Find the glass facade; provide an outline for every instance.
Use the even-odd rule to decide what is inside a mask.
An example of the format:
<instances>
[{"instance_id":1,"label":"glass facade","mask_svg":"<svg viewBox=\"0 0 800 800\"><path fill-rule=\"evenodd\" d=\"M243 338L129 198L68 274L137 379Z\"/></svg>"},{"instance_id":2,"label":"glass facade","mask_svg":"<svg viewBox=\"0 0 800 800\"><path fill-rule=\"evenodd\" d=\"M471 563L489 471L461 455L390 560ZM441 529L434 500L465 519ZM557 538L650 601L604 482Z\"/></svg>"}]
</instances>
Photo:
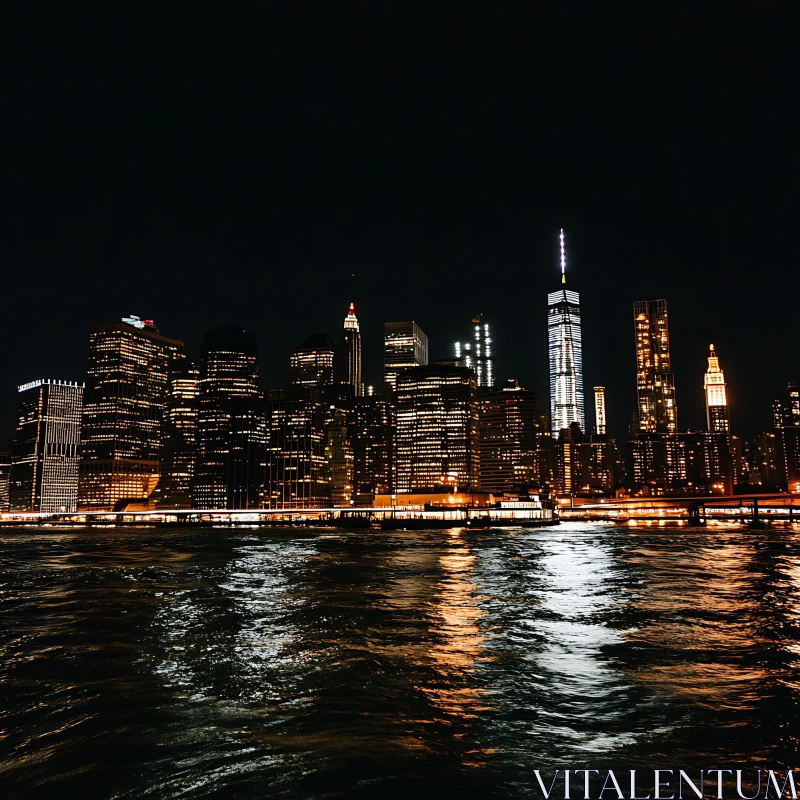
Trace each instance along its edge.
<instances>
[{"instance_id":1,"label":"glass facade","mask_svg":"<svg viewBox=\"0 0 800 800\"><path fill-rule=\"evenodd\" d=\"M168 396L169 376L175 362L184 358L184 342L161 336L151 321L131 317L128 322L103 324L92 327L90 333L88 367L82 419L81 452L78 498L78 510L98 511L109 510L129 502L146 502L158 483L161 448L162 420Z\"/></svg>"},{"instance_id":2,"label":"glass facade","mask_svg":"<svg viewBox=\"0 0 800 800\"><path fill-rule=\"evenodd\" d=\"M509 492L520 487L539 487L538 460L540 415L536 392L518 387L517 381L510 381L506 388L478 391L480 430L479 446L480 454L480 485L482 491L497 493Z\"/></svg>"},{"instance_id":3,"label":"glass facade","mask_svg":"<svg viewBox=\"0 0 800 800\"><path fill-rule=\"evenodd\" d=\"M796 382L790 382L782 394L781 398L773 403L773 408L778 476L778 485L780 489L795 493L800 493L800 389Z\"/></svg>"},{"instance_id":4,"label":"glass facade","mask_svg":"<svg viewBox=\"0 0 800 800\"><path fill-rule=\"evenodd\" d=\"M397 378L396 475L396 493L426 491L448 486L456 487L463 491L479 491L479 448L478 444L479 420L476 398L476 380L473 371L463 367L433 364L404 370Z\"/></svg>"},{"instance_id":5,"label":"glass facade","mask_svg":"<svg viewBox=\"0 0 800 800\"><path fill-rule=\"evenodd\" d=\"M304 341L300 346L290 353L289 359L290 365L289 385L313 388L334 384L334 348L329 338L323 334L314 334ZM360 355L360 337L359 339L359 357Z\"/></svg>"},{"instance_id":6,"label":"glass facade","mask_svg":"<svg viewBox=\"0 0 800 800\"><path fill-rule=\"evenodd\" d=\"M390 322L384 324L384 382L388 384L392 391L396 391L398 375L409 368L427 365L429 360L428 339L426 335L416 323L412 322Z\"/></svg>"},{"instance_id":7,"label":"glass facade","mask_svg":"<svg viewBox=\"0 0 800 800\"><path fill-rule=\"evenodd\" d=\"M0 452L0 512L8 512L10 508L10 473L12 464L11 453L6 451Z\"/></svg>"},{"instance_id":8,"label":"glass facade","mask_svg":"<svg viewBox=\"0 0 800 800\"><path fill-rule=\"evenodd\" d=\"M667 303L664 299L650 301L634 301L634 314L637 376L638 419L639 429L641 433L677 433L677 408L674 379L671 369Z\"/></svg>"},{"instance_id":9,"label":"glass facade","mask_svg":"<svg viewBox=\"0 0 800 800\"><path fill-rule=\"evenodd\" d=\"M464 342L456 342L454 348L456 360L475 372L478 388L494 387L495 380L493 347L489 324L483 320L483 315L479 314L472 319L473 329L471 339Z\"/></svg>"},{"instance_id":10,"label":"glass facade","mask_svg":"<svg viewBox=\"0 0 800 800\"><path fill-rule=\"evenodd\" d=\"M684 440L676 435L648 434L640 434L627 443L628 476L629 486L633 495L647 495L662 496L672 493L679 495L687 493L687 465L686 444Z\"/></svg>"},{"instance_id":11,"label":"glass facade","mask_svg":"<svg viewBox=\"0 0 800 800\"><path fill-rule=\"evenodd\" d=\"M46 513L74 512L77 508L80 455L81 419L84 385L78 383L48 380L39 380L19 387L19 403L16 432L13 445L9 487L10 510L15 511L33 511Z\"/></svg>"},{"instance_id":12,"label":"glass facade","mask_svg":"<svg viewBox=\"0 0 800 800\"><path fill-rule=\"evenodd\" d=\"M562 289L548 294L548 329L551 427L553 437L576 421L582 431L586 430L585 423L580 306L579 294L575 291Z\"/></svg>"},{"instance_id":13,"label":"glass facade","mask_svg":"<svg viewBox=\"0 0 800 800\"><path fill-rule=\"evenodd\" d=\"M330 475L326 461L325 408L317 398L286 399L278 392L267 401L267 452L265 486L262 505L267 508L279 508L294 509L328 507L331 503Z\"/></svg>"},{"instance_id":14,"label":"glass facade","mask_svg":"<svg viewBox=\"0 0 800 800\"><path fill-rule=\"evenodd\" d=\"M177 361L170 375L169 390L163 425L160 479L154 494L155 505L159 508L191 508L191 488L197 455L197 431L199 380L199 368L185 361Z\"/></svg>"},{"instance_id":15,"label":"glass facade","mask_svg":"<svg viewBox=\"0 0 800 800\"><path fill-rule=\"evenodd\" d=\"M255 336L235 327L221 327L206 335L200 358L197 428L197 459L192 486L192 505L199 509L243 509L259 507L263 484L265 433L264 403L258 387L257 345Z\"/></svg>"},{"instance_id":16,"label":"glass facade","mask_svg":"<svg viewBox=\"0 0 800 800\"><path fill-rule=\"evenodd\" d=\"M393 490L393 435L395 423L395 408L388 400L378 397L368 397L356 400L350 413L349 419L350 439L353 457L353 498L355 505L368 506L372 504L377 494L390 494Z\"/></svg>"}]
</instances>

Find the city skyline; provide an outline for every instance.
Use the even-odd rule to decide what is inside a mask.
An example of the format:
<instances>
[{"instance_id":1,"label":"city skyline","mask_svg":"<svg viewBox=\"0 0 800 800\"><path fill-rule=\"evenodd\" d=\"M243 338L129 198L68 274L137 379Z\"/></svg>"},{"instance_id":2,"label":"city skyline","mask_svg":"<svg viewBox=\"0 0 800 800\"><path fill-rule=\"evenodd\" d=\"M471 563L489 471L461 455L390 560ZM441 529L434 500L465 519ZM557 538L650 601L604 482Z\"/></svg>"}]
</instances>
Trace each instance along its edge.
<instances>
[{"instance_id":1,"label":"city skyline","mask_svg":"<svg viewBox=\"0 0 800 800\"><path fill-rule=\"evenodd\" d=\"M264 390L283 387L286 383L287 362L299 351L310 343L319 345L324 336L331 360L328 365L331 375L330 381L335 381L336 376L334 364L337 345L336 332L342 329L334 327L331 334L307 334L302 343L279 354L283 363L283 376L276 368L265 378L263 366L265 360L274 362L275 351L265 352L262 346L259 356L259 389ZM678 430L704 430L707 426L707 416L705 406L705 391L695 392L699 371L695 365L681 365L683 369L674 370L687 377L689 386L679 385L676 392L681 410L681 421ZM374 309L367 309L366 315L370 320L370 329L365 337L363 333L363 324L359 326L359 348L363 354L359 360L363 378L361 382L366 391L366 386L379 387L382 381L381 355L375 353L383 348L383 332L375 339L376 327L380 330L385 323L379 321L376 326ZM614 410L607 417L607 428L609 435L622 440L627 434L631 416L637 409L636 389L630 385L616 386L607 391ZM542 372L542 363L546 368L547 354L530 353L528 367L513 371L514 365L501 357L504 349L500 346L500 367L494 367L494 384L500 385L507 380L518 380L520 384L537 392L543 402L548 398L547 383L538 384L519 377L534 371ZM746 422L742 424L742 409L737 403L750 396L744 387L734 387L735 402L727 398L727 406L732 428L735 432L748 436L755 435L770 426L770 416L763 405L748 427ZM445 341L425 339L430 362L453 360L453 342L445 335ZM7 443L5 447L0 446L0 450L9 449L13 433L13 416L16 410L9 398L9 391L6 391L3 400L10 409L11 416L0 422L0 432L4 431L3 438ZM590 433L595 422L591 384L584 379L584 383L590 386L588 408L584 415L585 424L582 428ZM513 339L513 327L501 318L493 326L492 340L498 339L495 331L499 331L502 342L510 332ZM673 312L670 316L669 336L685 339L688 332L681 330L681 320L672 321ZM781 391L786 382L794 379L794 373L787 370L787 380L775 381L776 386L768 385L768 392L773 398ZM84 365L83 371L66 375L64 369L51 370L66 380L86 380L86 370ZM154 325L149 318L142 323L140 316L126 314L121 320L134 320L137 326L146 329ZM629 331L628 342L622 341L622 351L627 345L630 349L629 358L634 359L636 354L635 343ZM693 342L693 351L702 352L704 361L708 355L708 343ZM187 347L187 358L194 363L199 359L200 347L192 348ZM33 365L21 374L36 376L42 373L43 369ZM726 372L731 361L735 362L735 354L725 350ZM589 363L585 366L590 374L596 374L600 371ZM683 405L681 398L687 396L692 399ZM539 366L538 370L531 370L531 363ZM585 387L583 407L587 408ZM94 322L86 326L87 329L99 323ZM310 322L308 330L313 330L315 326ZM338 346L343 347L344 341L339 339ZM726 383L729 390L732 382L727 379ZM11 393L20 384L10 387ZM351 318L349 310L346 319ZM0 409L4 403L0 400ZM689 422L684 419L684 412ZM116 324L107 322L99 324Z\"/></svg>"},{"instance_id":2,"label":"city skyline","mask_svg":"<svg viewBox=\"0 0 800 800\"><path fill-rule=\"evenodd\" d=\"M675 74L673 45L648 49L634 42L638 56L667 78L657 93L633 91L629 62L607 48L586 63L595 79L571 60L551 82L552 61L544 51L505 29L512 42L495 62L474 53L451 61L433 57L442 44L425 35L424 58L405 66L401 82L381 80L407 61L404 45L366 45L375 68L367 71L331 39L296 63L296 43L236 49L235 57L205 72L199 84L176 67L174 42L159 41L145 61L121 42L90 63L101 79L71 67L75 49L66 41L49 42L44 62L35 43L25 41L11 55L15 65L9 103L19 124L8 126L6 152L14 154L5 185L13 204L0 221L5 263L16 287L0 320L6 387L0 394L0 438L11 435L13 387L45 375L74 380L85 375L85 326L135 313L155 319L196 354L207 331L225 323L250 330L260 341L262 386L282 384L287 353L312 332L338 333L347 304L355 302L363 342L364 384L377 383L382 322L415 319L431 339L431 359L446 358L476 311L491 320L497 384L513 376L545 397L549 368L539 360L548 335L534 309L552 287L559 227L567 230L571 278L581 293L585 386L606 385L610 431L619 437L630 421L632 363L628 314L634 300L664 297L670 302L672 359L682 426L700 428L706 416L694 372L710 341L724 353L733 429L752 434L770 424L766 408L781 385L794 378L792 314L764 318L751 299L778 287L790 297L800 288L793 231L796 203L791 174L794 123L782 82L791 71L776 63L767 82L738 62L697 81L692 58L678 64L686 80ZM556 16L579 42L582 35L600 52L593 30L599 11L564 7ZM678 24L693 59L707 59L708 43L702 25ZM12 298L36 298L37 315ZM766 381L752 381L753 370L763 370ZM786 58L776 49L766 61Z\"/></svg>"}]
</instances>

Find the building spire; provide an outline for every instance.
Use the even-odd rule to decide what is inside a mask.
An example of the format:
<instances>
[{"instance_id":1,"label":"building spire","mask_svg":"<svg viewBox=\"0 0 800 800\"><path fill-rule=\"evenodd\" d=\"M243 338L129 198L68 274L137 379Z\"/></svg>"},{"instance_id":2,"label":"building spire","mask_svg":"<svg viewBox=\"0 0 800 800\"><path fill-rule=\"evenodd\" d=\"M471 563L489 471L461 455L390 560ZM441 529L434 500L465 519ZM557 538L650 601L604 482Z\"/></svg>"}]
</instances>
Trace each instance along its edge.
<instances>
[{"instance_id":1,"label":"building spire","mask_svg":"<svg viewBox=\"0 0 800 800\"><path fill-rule=\"evenodd\" d=\"M561 227L560 234L560 262L562 277L561 283L566 284L565 269L566 264L565 253L564 231Z\"/></svg>"},{"instance_id":2,"label":"building spire","mask_svg":"<svg viewBox=\"0 0 800 800\"><path fill-rule=\"evenodd\" d=\"M353 301L349 305L348 313L344 321L344 329L350 329L359 330L359 325L358 320L355 314L354 305Z\"/></svg>"}]
</instances>

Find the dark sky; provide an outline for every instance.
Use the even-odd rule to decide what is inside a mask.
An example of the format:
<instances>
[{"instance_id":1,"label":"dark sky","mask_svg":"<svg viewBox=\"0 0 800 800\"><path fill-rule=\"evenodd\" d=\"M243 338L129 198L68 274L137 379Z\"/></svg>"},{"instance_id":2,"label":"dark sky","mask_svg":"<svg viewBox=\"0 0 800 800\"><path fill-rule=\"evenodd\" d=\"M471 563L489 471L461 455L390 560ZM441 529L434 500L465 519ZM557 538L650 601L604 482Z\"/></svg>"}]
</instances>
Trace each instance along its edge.
<instances>
[{"instance_id":1,"label":"dark sky","mask_svg":"<svg viewBox=\"0 0 800 800\"><path fill-rule=\"evenodd\" d=\"M708 343L715 342L728 380L734 432L749 435L770 424L770 403L789 379L798 379L798 101L795 51L785 7L762 3L705 17L689 6L611 14L611 5L564 2L547 14L535 4L486 4L482 12L378 2L237 5L237 13L204 18L187 6L177 16L136 17L115 7L104 16L32 17L8 28L4 49L3 206L0 225L3 271L1 434L12 432L16 384L39 377L84 379L88 324L134 314L154 319L164 335L184 339L194 355L206 329L236 323L257 334L264 388L283 385L288 350L314 331L338 334L350 300L354 300L363 331L367 382L380 379L382 322L413 318L428 332L434 357L447 358L477 311L494 324L498 377L518 377L547 400L546 292L558 287L557 232L565 227L570 285L581 292L588 411L592 384L606 384L611 432L623 434L635 405L632 300L667 297L681 428L704 425L702 382Z\"/></svg>"}]
</instances>

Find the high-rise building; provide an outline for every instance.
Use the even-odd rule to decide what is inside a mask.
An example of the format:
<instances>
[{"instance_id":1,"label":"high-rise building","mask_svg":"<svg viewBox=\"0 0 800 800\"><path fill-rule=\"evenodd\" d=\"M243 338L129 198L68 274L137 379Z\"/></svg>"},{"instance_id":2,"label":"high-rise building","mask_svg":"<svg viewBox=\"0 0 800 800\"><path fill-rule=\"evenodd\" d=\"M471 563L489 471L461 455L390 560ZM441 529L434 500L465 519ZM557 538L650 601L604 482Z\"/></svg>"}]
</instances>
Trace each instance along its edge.
<instances>
[{"instance_id":1,"label":"high-rise building","mask_svg":"<svg viewBox=\"0 0 800 800\"><path fill-rule=\"evenodd\" d=\"M353 498L355 505L368 506L372 504L377 494L390 494L393 490L393 435L395 424L395 406L387 399L377 396L370 396L356 400L351 411L348 424L353 458Z\"/></svg>"},{"instance_id":2,"label":"high-rise building","mask_svg":"<svg viewBox=\"0 0 800 800\"><path fill-rule=\"evenodd\" d=\"M318 397L319 393L308 392L305 396L287 400L286 393L272 391L268 397L266 407L267 429L267 451L265 484L262 505L268 508L290 508L294 509L328 507L331 502L330 476L326 459L326 437L324 408Z\"/></svg>"},{"instance_id":3,"label":"high-rise building","mask_svg":"<svg viewBox=\"0 0 800 800\"><path fill-rule=\"evenodd\" d=\"M340 382L353 387L353 395L358 398L364 395L364 386L362 378L362 350L361 335L358 320L355 314L354 303L350 302L348 313L344 320L344 332L342 344L341 371Z\"/></svg>"},{"instance_id":4,"label":"high-rise building","mask_svg":"<svg viewBox=\"0 0 800 800\"><path fill-rule=\"evenodd\" d=\"M330 502L333 507L348 507L354 502L352 437L349 422L349 410L341 405L328 407L325 417L325 459L330 490Z\"/></svg>"},{"instance_id":5,"label":"high-rise building","mask_svg":"<svg viewBox=\"0 0 800 800\"><path fill-rule=\"evenodd\" d=\"M557 493L563 497L578 495L588 496L608 493L615 481L614 444L605 436L584 434L576 423L572 423L569 429L562 429L555 444L557 457Z\"/></svg>"},{"instance_id":6,"label":"high-rise building","mask_svg":"<svg viewBox=\"0 0 800 800\"><path fill-rule=\"evenodd\" d=\"M560 236L562 289L548 294L548 329L551 423L553 436L557 437L560 430L570 427L573 422L577 422L582 431L586 430L585 426L580 305L579 293L566 288L564 233L562 228Z\"/></svg>"},{"instance_id":7,"label":"high-rise building","mask_svg":"<svg viewBox=\"0 0 800 800\"><path fill-rule=\"evenodd\" d=\"M779 475L779 488L794 493L800 493L800 389L796 382L789 382L780 399L773 404L774 425L776 437L777 463Z\"/></svg>"},{"instance_id":8,"label":"high-rise building","mask_svg":"<svg viewBox=\"0 0 800 800\"><path fill-rule=\"evenodd\" d=\"M163 412L166 405L170 372L175 362L184 358L184 342L162 336L152 321L133 316L116 323L94 325L90 331L88 368L81 427L81 453L78 496L78 509L92 511L110 510L129 502L146 502L156 486L159 477Z\"/></svg>"},{"instance_id":9,"label":"high-rise building","mask_svg":"<svg viewBox=\"0 0 800 800\"><path fill-rule=\"evenodd\" d=\"M537 395L533 391L519 387L518 381L512 379L503 387L478 392L480 431L479 441L480 459L480 483L482 491L497 493L507 492L524 487L539 487L538 459L540 418Z\"/></svg>"},{"instance_id":10,"label":"high-rise building","mask_svg":"<svg viewBox=\"0 0 800 800\"><path fill-rule=\"evenodd\" d=\"M399 374L410 368L428 365L428 338L419 326L414 321L409 322L387 322L384 326L384 380L390 387L392 391L396 390L397 378Z\"/></svg>"},{"instance_id":11,"label":"high-rise building","mask_svg":"<svg viewBox=\"0 0 800 800\"><path fill-rule=\"evenodd\" d=\"M708 358L708 368L705 374L704 385L708 432L726 434L730 432L730 422L724 374L719 365L719 360L712 343Z\"/></svg>"},{"instance_id":12,"label":"high-rise building","mask_svg":"<svg viewBox=\"0 0 800 800\"><path fill-rule=\"evenodd\" d=\"M677 438L683 443L686 466L686 483L684 494L705 494L728 495L732 494L735 479L734 462L729 434L700 431L690 431L677 434Z\"/></svg>"},{"instance_id":13,"label":"high-rise building","mask_svg":"<svg viewBox=\"0 0 800 800\"><path fill-rule=\"evenodd\" d=\"M238 509L259 508L264 474L265 422L263 400L258 387L257 345L255 336L235 327L221 327L206 334L200 357L197 429L197 458L192 486L193 507L200 509Z\"/></svg>"},{"instance_id":14,"label":"high-rise building","mask_svg":"<svg viewBox=\"0 0 800 800\"><path fill-rule=\"evenodd\" d=\"M478 410L476 400L476 381L474 373L467 368L442 364L431 365L405 369L397 376L396 475L396 489L398 493L430 490L446 486L454 486L462 491L479 490Z\"/></svg>"},{"instance_id":15,"label":"high-rise building","mask_svg":"<svg viewBox=\"0 0 800 800\"><path fill-rule=\"evenodd\" d=\"M321 334L313 334L289 354L290 372L290 385L295 386L300 386L308 388L315 388L334 384L334 361L335 349L327 335ZM358 339L359 357L359 370L360 368L360 335Z\"/></svg>"},{"instance_id":16,"label":"high-rise building","mask_svg":"<svg viewBox=\"0 0 800 800\"><path fill-rule=\"evenodd\" d=\"M176 363L171 375L162 431L161 475L153 497L157 508L192 508L191 488L197 457L197 431L199 380L200 370L194 365L185 360Z\"/></svg>"},{"instance_id":17,"label":"high-rise building","mask_svg":"<svg viewBox=\"0 0 800 800\"><path fill-rule=\"evenodd\" d=\"M79 383L44 379L20 385L17 424L13 445L9 488L11 511L33 511L47 513L76 511L77 506L81 416L84 385Z\"/></svg>"},{"instance_id":18,"label":"high-rise building","mask_svg":"<svg viewBox=\"0 0 800 800\"><path fill-rule=\"evenodd\" d=\"M472 320L473 329L471 339L464 342L456 342L454 348L456 360L475 372L478 388L485 388L494 386L495 379L493 366L494 360L492 342L489 323L483 321L483 314L478 314Z\"/></svg>"},{"instance_id":19,"label":"high-rise building","mask_svg":"<svg viewBox=\"0 0 800 800\"><path fill-rule=\"evenodd\" d=\"M607 430L606 415L605 387L601 386L594 386L594 393L595 417L595 428L596 434L602 436L606 435Z\"/></svg>"},{"instance_id":20,"label":"high-rise building","mask_svg":"<svg viewBox=\"0 0 800 800\"><path fill-rule=\"evenodd\" d=\"M674 380L671 368L667 304L665 299L650 301L634 301L634 312L637 376L638 414L639 429L641 433L658 433L675 434L677 430L677 409Z\"/></svg>"},{"instance_id":21,"label":"high-rise building","mask_svg":"<svg viewBox=\"0 0 800 800\"><path fill-rule=\"evenodd\" d=\"M752 471L758 474L758 482L768 491L777 491L783 483L784 475L779 457L778 441L781 434L780 430L771 432L763 432L756 437L752 449Z\"/></svg>"},{"instance_id":22,"label":"high-rise building","mask_svg":"<svg viewBox=\"0 0 800 800\"><path fill-rule=\"evenodd\" d=\"M12 463L11 453L6 450L0 453L0 512L8 512L10 509L10 474Z\"/></svg>"},{"instance_id":23,"label":"high-rise building","mask_svg":"<svg viewBox=\"0 0 800 800\"><path fill-rule=\"evenodd\" d=\"M687 474L686 445L684 440L676 435L669 435L645 433L636 436L627 443L627 474L630 488L635 495L665 495L670 494L681 495L687 492Z\"/></svg>"}]
</instances>

